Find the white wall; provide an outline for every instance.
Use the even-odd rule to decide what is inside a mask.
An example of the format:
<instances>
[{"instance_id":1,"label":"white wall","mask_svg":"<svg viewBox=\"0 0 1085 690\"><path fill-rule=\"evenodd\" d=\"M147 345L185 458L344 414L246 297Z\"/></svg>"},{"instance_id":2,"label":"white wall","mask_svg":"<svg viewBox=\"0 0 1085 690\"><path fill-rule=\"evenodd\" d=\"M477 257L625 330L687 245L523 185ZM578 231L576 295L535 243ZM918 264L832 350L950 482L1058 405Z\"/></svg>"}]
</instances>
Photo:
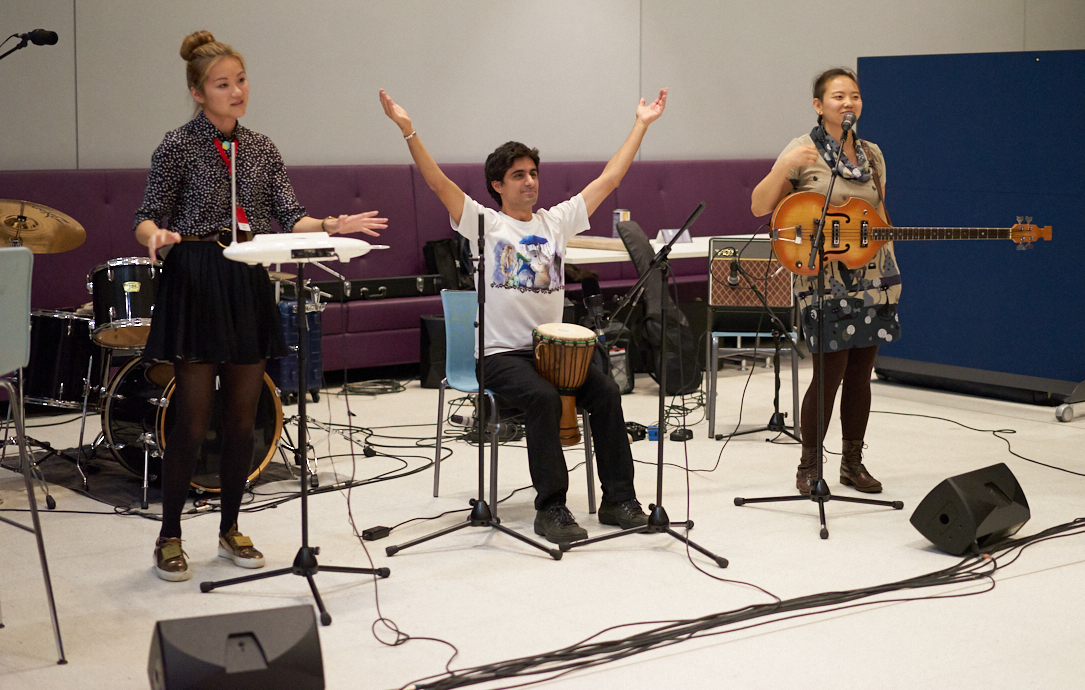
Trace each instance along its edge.
<instances>
[{"instance_id":1,"label":"white wall","mask_svg":"<svg viewBox=\"0 0 1085 690\"><path fill-rule=\"evenodd\" d=\"M25 48L0 62L0 169L145 167L164 132L186 122L192 112L178 50L184 34L205 27L246 55L252 88L246 125L275 139L289 165L408 163L406 148L378 105L377 90L383 86L409 110L433 155L443 162L479 161L497 144L513 137L539 147L547 160L606 160L628 132L638 97L652 97L664 84L671 89L667 113L651 130L641 151L644 159L769 157L812 124L809 81L820 70L833 65L855 66L859 56L1032 50L1085 49L1085 3L1080 0L748 0L543 0L530 3L505 0L170 0L5 0L0 6L0 35L45 27L61 34L58 46ZM949 99L932 78L931 91L916 98Z\"/></svg>"}]
</instances>

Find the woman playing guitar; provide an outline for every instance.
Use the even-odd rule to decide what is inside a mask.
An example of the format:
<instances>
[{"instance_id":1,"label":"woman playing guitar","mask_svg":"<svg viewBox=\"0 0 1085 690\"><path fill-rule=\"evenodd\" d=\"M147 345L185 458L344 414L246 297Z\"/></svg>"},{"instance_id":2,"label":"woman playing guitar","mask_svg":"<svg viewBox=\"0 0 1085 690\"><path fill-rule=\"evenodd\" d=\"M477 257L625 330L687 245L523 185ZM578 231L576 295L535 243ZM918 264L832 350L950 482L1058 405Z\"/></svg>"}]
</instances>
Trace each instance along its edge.
<instances>
[{"instance_id":1,"label":"woman playing guitar","mask_svg":"<svg viewBox=\"0 0 1085 690\"><path fill-rule=\"evenodd\" d=\"M879 493L883 486L863 467L862 452L871 403L870 379L879 344L899 339L900 331L896 310L901 280L891 242L885 243L865 265L850 269L839 261L827 260L824 327L824 347L817 340L817 315L813 309L816 276L795 275L794 290L802 310L803 331L811 352L824 352L824 426L828 426L837 390L842 386L841 403L842 452L840 482L863 492ZM796 192L826 193L831 175L828 162L838 158L845 116L850 113L857 121L863 109L856 75L848 69L834 68L820 74L813 84L813 106L818 115L818 125L809 133L790 141L768 174L752 192L751 209L755 216L769 215L784 198ZM885 165L878 146L858 139L853 129L844 146L840 164L841 175L834 184L831 204L840 205L849 197L867 201L885 219L884 196ZM795 485L801 494L809 494L816 474L817 396L818 358L814 358L814 376L801 407L802 454Z\"/></svg>"}]
</instances>

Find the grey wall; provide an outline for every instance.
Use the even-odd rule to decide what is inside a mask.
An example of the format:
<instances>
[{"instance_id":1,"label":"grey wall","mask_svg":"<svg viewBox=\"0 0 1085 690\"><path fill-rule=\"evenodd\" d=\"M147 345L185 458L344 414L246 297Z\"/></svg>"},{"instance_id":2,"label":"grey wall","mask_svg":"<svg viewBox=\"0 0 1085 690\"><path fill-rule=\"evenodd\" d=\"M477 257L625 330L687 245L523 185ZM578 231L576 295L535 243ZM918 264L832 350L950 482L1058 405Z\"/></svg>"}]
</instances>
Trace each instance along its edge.
<instances>
[{"instance_id":1,"label":"grey wall","mask_svg":"<svg viewBox=\"0 0 1085 690\"><path fill-rule=\"evenodd\" d=\"M245 54L252 88L246 125L275 139L289 165L408 163L406 148L378 105L377 90L385 87L408 111L439 162L478 161L499 142L515 137L540 148L548 160L606 160L627 134L638 97L652 98L662 85L671 88L667 112L642 146L642 159L774 157L788 140L811 127L810 79L823 68L836 65L855 67L858 56L1035 50L1085 49L1085 3L1080 0L788 0L756 1L668 0L443 0L5 0L0 6L0 35L43 27L61 34L58 46L30 46L0 61L0 169L145 167L165 131L183 124L193 112L178 51L183 35L204 27ZM929 91L915 97L930 100L932 115L946 97L933 74Z\"/></svg>"}]
</instances>

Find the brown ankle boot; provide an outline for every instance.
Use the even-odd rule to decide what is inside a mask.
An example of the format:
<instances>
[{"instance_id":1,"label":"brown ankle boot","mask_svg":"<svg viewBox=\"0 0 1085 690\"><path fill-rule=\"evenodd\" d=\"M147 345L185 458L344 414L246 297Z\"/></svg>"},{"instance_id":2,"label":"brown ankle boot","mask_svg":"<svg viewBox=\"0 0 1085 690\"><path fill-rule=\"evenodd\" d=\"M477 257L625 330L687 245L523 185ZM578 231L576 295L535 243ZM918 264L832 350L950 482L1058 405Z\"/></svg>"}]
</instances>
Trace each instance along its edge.
<instances>
[{"instance_id":1,"label":"brown ankle boot","mask_svg":"<svg viewBox=\"0 0 1085 690\"><path fill-rule=\"evenodd\" d=\"M878 493L882 491L882 484L869 473L862 462L862 451L865 444L862 440L846 440L842 441L842 456L840 470L840 482L845 485L852 486L858 491L868 493Z\"/></svg>"},{"instance_id":2,"label":"brown ankle boot","mask_svg":"<svg viewBox=\"0 0 1085 690\"><path fill-rule=\"evenodd\" d=\"M816 460L817 462L817 448L802 446L802 453L796 476L796 487L802 496L811 494L811 486L816 481L817 471Z\"/></svg>"}]
</instances>

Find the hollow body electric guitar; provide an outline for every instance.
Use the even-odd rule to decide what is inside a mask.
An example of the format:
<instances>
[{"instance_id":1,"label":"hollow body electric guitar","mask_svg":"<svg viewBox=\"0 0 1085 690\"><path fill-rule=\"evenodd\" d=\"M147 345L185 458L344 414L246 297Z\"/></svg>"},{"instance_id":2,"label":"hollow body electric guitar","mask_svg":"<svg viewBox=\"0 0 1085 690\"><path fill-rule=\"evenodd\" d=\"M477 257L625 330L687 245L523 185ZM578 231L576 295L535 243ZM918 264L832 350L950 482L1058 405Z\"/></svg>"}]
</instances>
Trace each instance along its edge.
<instances>
[{"instance_id":1,"label":"hollow body electric guitar","mask_svg":"<svg viewBox=\"0 0 1085 690\"><path fill-rule=\"evenodd\" d=\"M826 218L825 253L827 261L839 261L854 270L868 263L886 242L904 240L1012 239L1022 250L1038 239L1051 241L1051 226L1041 228L1031 223L1031 219L1018 218L1019 223L1009 228L892 227L882 219L875 208L862 199L850 198L841 206L829 206ZM813 192L801 192L786 197L775 209L772 219L772 247L781 264L794 273L801 275L816 275L818 271L817 256L811 257L812 244L825 202L824 195Z\"/></svg>"}]
</instances>

